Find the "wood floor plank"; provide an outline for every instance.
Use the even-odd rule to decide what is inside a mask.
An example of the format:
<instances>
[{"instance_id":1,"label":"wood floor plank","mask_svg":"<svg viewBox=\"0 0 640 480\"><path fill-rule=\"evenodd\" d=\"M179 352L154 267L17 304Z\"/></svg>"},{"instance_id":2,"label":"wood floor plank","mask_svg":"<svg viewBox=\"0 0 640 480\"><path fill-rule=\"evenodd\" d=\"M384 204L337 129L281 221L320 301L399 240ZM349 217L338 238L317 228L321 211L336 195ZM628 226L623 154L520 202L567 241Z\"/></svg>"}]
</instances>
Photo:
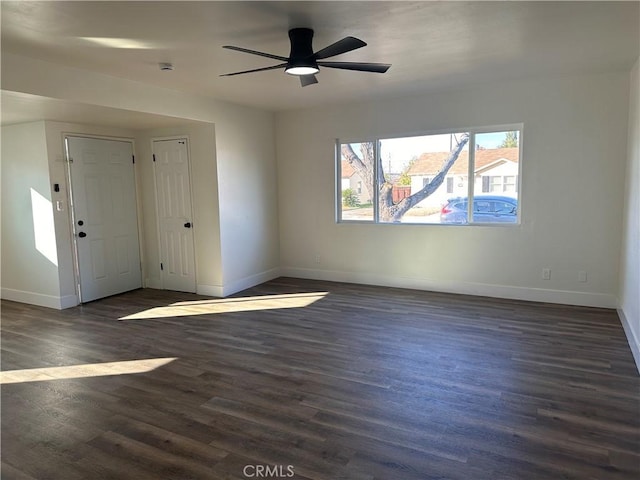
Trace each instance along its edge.
<instances>
[{"instance_id":1,"label":"wood floor plank","mask_svg":"<svg viewBox=\"0 0 640 480\"><path fill-rule=\"evenodd\" d=\"M274 468L293 467L293 480L558 479L637 480L640 476L640 379L616 311L612 310L495 299L281 277L225 299L149 289L130 292L61 311L2 300L1 346L3 382L2 389L2 478L31 480L108 479L246 479L253 465ZM132 371L109 370L115 361L140 366Z\"/></svg>"}]
</instances>

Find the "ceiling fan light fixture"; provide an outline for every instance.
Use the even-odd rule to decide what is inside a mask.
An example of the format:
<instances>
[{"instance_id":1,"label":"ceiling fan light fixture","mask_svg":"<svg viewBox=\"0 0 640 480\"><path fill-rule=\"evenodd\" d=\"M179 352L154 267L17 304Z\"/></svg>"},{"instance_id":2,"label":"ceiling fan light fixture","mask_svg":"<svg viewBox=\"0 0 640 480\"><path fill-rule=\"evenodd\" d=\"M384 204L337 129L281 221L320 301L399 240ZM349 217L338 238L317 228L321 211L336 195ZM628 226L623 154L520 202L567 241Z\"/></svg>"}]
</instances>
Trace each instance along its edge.
<instances>
[{"instance_id":1,"label":"ceiling fan light fixture","mask_svg":"<svg viewBox=\"0 0 640 480\"><path fill-rule=\"evenodd\" d=\"M315 74L319 72L319 68L316 66L303 65L301 66L293 66L285 68L285 72L289 74L299 76L310 75Z\"/></svg>"}]
</instances>

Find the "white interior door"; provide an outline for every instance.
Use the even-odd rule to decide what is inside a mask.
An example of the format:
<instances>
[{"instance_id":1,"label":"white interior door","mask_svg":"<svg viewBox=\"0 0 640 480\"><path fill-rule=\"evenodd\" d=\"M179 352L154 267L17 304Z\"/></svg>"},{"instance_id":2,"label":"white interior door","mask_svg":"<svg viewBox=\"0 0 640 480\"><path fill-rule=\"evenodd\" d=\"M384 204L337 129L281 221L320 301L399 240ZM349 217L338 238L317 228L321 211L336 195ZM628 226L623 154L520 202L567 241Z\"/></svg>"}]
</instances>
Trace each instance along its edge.
<instances>
[{"instance_id":1,"label":"white interior door","mask_svg":"<svg viewBox=\"0 0 640 480\"><path fill-rule=\"evenodd\" d=\"M79 277L81 301L86 302L142 287L141 273L132 143L112 140L77 137L66 137L67 147L70 159L70 172Z\"/></svg>"},{"instance_id":2,"label":"white interior door","mask_svg":"<svg viewBox=\"0 0 640 480\"><path fill-rule=\"evenodd\" d=\"M154 165L156 181L158 222L160 244L161 266L161 275L164 289L188 292L196 292L196 284L195 261L188 149L186 139L160 140L153 142Z\"/></svg>"}]
</instances>

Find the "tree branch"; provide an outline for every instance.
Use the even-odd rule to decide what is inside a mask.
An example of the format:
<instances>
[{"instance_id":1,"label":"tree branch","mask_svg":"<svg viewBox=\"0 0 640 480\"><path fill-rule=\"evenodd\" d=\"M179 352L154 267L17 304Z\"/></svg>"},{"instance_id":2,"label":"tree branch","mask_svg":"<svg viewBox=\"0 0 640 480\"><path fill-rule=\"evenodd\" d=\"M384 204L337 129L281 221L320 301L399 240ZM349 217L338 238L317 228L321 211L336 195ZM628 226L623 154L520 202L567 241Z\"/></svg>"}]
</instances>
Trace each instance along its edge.
<instances>
[{"instance_id":1,"label":"tree branch","mask_svg":"<svg viewBox=\"0 0 640 480\"><path fill-rule=\"evenodd\" d=\"M395 206L397 211L396 215L401 215L414 206L429 196L437 190L443 182L449 170L457 160L464 147L469 142L469 135L465 132L439 171L434 178L419 191L405 198L396 205Z\"/></svg>"},{"instance_id":2,"label":"tree branch","mask_svg":"<svg viewBox=\"0 0 640 480\"><path fill-rule=\"evenodd\" d=\"M350 144L341 144L341 151L342 155L347 161L359 174L361 169L362 170L366 168L363 162L353 150Z\"/></svg>"}]
</instances>

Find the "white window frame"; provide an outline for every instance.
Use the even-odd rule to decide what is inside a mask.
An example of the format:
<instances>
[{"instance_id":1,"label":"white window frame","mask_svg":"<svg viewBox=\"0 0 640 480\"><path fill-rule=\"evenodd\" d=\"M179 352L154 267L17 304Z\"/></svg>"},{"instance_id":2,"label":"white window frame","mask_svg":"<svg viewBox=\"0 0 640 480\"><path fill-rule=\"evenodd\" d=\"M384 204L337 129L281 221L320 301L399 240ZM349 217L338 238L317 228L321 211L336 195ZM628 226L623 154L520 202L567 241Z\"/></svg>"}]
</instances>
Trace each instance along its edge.
<instances>
[{"instance_id":1,"label":"white window frame","mask_svg":"<svg viewBox=\"0 0 640 480\"><path fill-rule=\"evenodd\" d=\"M375 138L353 140L349 139L335 139L336 186L335 205L335 223L340 224L399 225L442 227L488 227L512 228L522 225L522 206L521 198L522 191L523 139L524 123L516 123L512 124L494 125L489 126L425 131L412 133L381 136ZM377 188L373 189L373 196L371 200L373 207L373 220L362 220L342 219L341 160L342 156L340 146L347 143L352 144L373 143L374 149L374 159L378 156L380 148L380 141L388 139L447 134L469 133L468 147L469 151L467 206L467 224L414 223L404 222L396 223L379 221L379 193ZM473 199L476 195L475 190L475 155L476 135L501 132L518 131L518 172L516 176L517 210L516 222L511 223L491 222L473 222ZM374 186L378 184L379 173L376 168L374 172Z\"/></svg>"}]
</instances>

